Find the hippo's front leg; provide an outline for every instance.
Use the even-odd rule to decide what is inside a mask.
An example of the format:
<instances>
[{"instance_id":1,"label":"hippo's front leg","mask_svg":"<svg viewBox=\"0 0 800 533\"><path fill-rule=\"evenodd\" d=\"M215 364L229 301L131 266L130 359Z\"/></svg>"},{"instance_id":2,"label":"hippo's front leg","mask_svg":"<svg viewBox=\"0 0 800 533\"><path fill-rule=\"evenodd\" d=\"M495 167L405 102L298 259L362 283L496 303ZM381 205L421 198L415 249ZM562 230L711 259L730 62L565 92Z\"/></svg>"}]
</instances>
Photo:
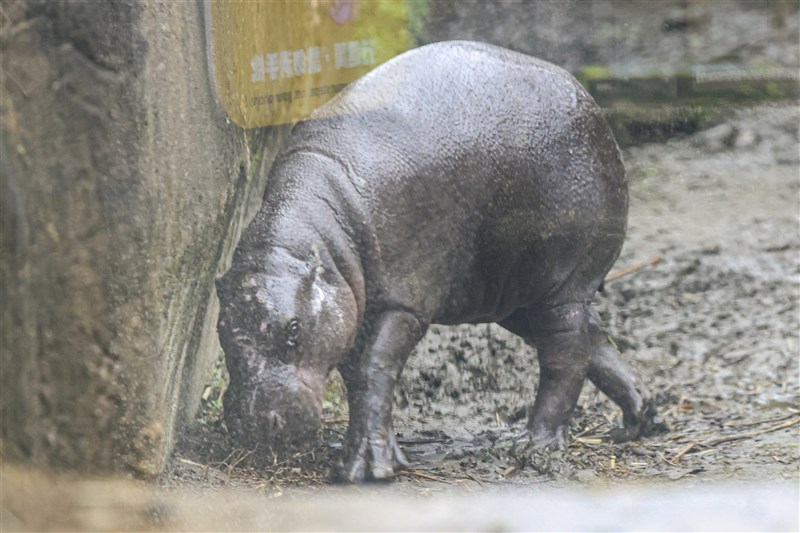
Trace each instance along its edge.
<instances>
[{"instance_id":1,"label":"hippo's front leg","mask_svg":"<svg viewBox=\"0 0 800 533\"><path fill-rule=\"evenodd\" d=\"M345 456L339 474L344 481L357 482L365 480L383 480L393 477L395 468L407 465L407 461L397 444L392 425L392 401L394 385L399 377L410 353L424 333L424 329L412 314L402 311L388 311L377 316L368 326L370 330L366 338L342 363L339 368L347 388L349 407L349 424L345 446Z\"/></svg>"}]
</instances>

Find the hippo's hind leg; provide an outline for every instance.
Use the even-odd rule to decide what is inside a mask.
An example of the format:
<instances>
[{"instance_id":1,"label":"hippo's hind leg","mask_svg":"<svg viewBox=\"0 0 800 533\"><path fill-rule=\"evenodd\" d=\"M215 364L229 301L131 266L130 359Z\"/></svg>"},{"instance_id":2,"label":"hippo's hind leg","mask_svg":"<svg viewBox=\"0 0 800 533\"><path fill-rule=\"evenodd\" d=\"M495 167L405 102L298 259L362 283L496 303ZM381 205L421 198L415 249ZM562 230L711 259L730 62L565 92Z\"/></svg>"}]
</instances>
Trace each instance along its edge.
<instances>
[{"instance_id":1,"label":"hippo's hind leg","mask_svg":"<svg viewBox=\"0 0 800 533\"><path fill-rule=\"evenodd\" d=\"M540 369L539 381L535 399L528 421L527 428L537 446L561 449L566 447L569 421L576 406L587 372L589 357L588 311L585 304L573 303L550 307L546 309L529 309L526 314L532 341L536 346Z\"/></svg>"},{"instance_id":2,"label":"hippo's hind leg","mask_svg":"<svg viewBox=\"0 0 800 533\"><path fill-rule=\"evenodd\" d=\"M339 369L346 386L349 405L349 424L345 446L345 455L336 477L343 481L356 482L368 480L384 480L392 477L396 468L409 466L397 443L392 424L392 400L394 386L412 350L424 333L424 329L412 314L402 311L390 311L380 314L370 325L370 331L340 365Z\"/></svg>"},{"instance_id":3,"label":"hippo's hind leg","mask_svg":"<svg viewBox=\"0 0 800 533\"><path fill-rule=\"evenodd\" d=\"M644 401L634 374L623 361L600 326L598 314L586 307L577 305L563 306L547 313L522 308L498 324L523 338L526 342L537 348L540 365L540 382L528 427L539 445L564 447L569 419L576 404L585 377L622 408L624 427L613 430L609 436L617 442L636 438L644 434L652 424L653 410L650 403Z\"/></svg>"},{"instance_id":4,"label":"hippo's hind leg","mask_svg":"<svg viewBox=\"0 0 800 533\"><path fill-rule=\"evenodd\" d=\"M655 429L653 419L655 415L655 407L651 399L645 399L642 394L642 387L632 370L621 360L617 348L610 342L608 334L601 328L599 315L592 310L589 317L589 329L591 353L588 375L593 384L620 407L623 413L623 427L613 429L609 435L616 443L632 440L645 435Z\"/></svg>"}]
</instances>

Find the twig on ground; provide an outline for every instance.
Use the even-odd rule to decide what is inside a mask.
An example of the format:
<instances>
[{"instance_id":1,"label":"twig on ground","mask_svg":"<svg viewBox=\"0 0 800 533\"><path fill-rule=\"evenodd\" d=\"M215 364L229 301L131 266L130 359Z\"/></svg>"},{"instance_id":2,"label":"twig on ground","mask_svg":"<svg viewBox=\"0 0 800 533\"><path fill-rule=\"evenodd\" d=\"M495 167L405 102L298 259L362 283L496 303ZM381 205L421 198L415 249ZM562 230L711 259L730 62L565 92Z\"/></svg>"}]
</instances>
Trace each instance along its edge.
<instances>
[{"instance_id":1,"label":"twig on ground","mask_svg":"<svg viewBox=\"0 0 800 533\"><path fill-rule=\"evenodd\" d=\"M227 473L229 477L236 467L243 461L255 452L255 449L252 449L241 455L235 460L232 464L228 465L228 469Z\"/></svg>"},{"instance_id":2,"label":"twig on ground","mask_svg":"<svg viewBox=\"0 0 800 533\"><path fill-rule=\"evenodd\" d=\"M209 469L209 465L202 464L191 460L180 457L176 457L177 461L184 464L197 467L201 467L205 469Z\"/></svg>"},{"instance_id":3,"label":"twig on ground","mask_svg":"<svg viewBox=\"0 0 800 533\"><path fill-rule=\"evenodd\" d=\"M408 471L402 470L396 473L399 475L409 477L417 477L429 480L449 484L453 484L450 481L439 477L430 475L419 471Z\"/></svg>"},{"instance_id":4,"label":"twig on ground","mask_svg":"<svg viewBox=\"0 0 800 533\"><path fill-rule=\"evenodd\" d=\"M579 438L584 436L592 432L597 429L603 425L602 423L598 423L591 426L585 429L574 436L574 438Z\"/></svg>"},{"instance_id":5,"label":"twig on ground","mask_svg":"<svg viewBox=\"0 0 800 533\"><path fill-rule=\"evenodd\" d=\"M322 418L324 424L336 424L346 422L350 419L346 416L333 416L331 417L323 417L323 420Z\"/></svg>"},{"instance_id":6,"label":"twig on ground","mask_svg":"<svg viewBox=\"0 0 800 533\"><path fill-rule=\"evenodd\" d=\"M738 434L719 437L699 442L693 442L687 445L671 459L667 461L675 465L687 454L699 447L704 448L710 448L728 442L752 438L768 433L791 427L800 423L800 417L799 417L765 428Z\"/></svg>"},{"instance_id":7,"label":"twig on ground","mask_svg":"<svg viewBox=\"0 0 800 533\"><path fill-rule=\"evenodd\" d=\"M681 450L670 460L668 460L669 463L674 464L678 462L687 454L691 452L695 447L698 443L692 442L687 445Z\"/></svg>"},{"instance_id":8,"label":"twig on ground","mask_svg":"<svg viewBox=\"0 0 800 533\"><path fill-rule=\"evenodd\" d=\"M484 483L480 480L476 478L472 475L466 472L465 477L465 478L472 481L476 483L481 487L483 487Z\"/></svg>"},{"instance_id":9,"label":"twig on ground","mask_svg":"<svg viewBox=\"0 0 800 533\"><path fill-rule=\"evenodd\" d=\"M440 444L438 443L446 444L451 443L453 439L449 438L439 438L405 439L397 439L398 444L406 446L424 445L431 444Z\"/></svg>"},{"instance_id":10,"label":"twig on ground","mask_svg":"<svg viewBox=\"0 0 800 533\"><path fill-rule=\"evenodd\" d=\"M659 263L663 258L662 254L657 254L644 261L611 273L606 276L603 282L607 283L634 272L646 266L650 266Z\"/></svg>"},{"instance_id":11,"label":"twig on ground","mask_svg":"<svg viewBox=\"0 0 800 533\"><path fill-rule=\"evenodd\" d=\"M751 431L743 434L726 436L717 438L705 444L707 446L714 446L722 443L749 438L752 438L759 435L783 429L788 428L797 424L800 423L800 416L791 420L765 428L764 429Z\"/></svg>"},{"instance_id":12,"label":"twig on ground","mask_svg":"<svg viewBox=\"0 0 800 533\"><path fill-rule=\"evenodd\" d=\"M736 428L742 428L755 426L768 423L772 423L781 422L785 420L789 419L797 415L799 411L793 410L788 414L783 416L770 419L763 419L751 422L740 424L730 424L729 427Z\"/></svg>"},{"instance_id":13,"label":"twig on ground","mask_svg":"<svg viewBox=\"0 0 800 533\"><path fill-rule=\"evenodd\" d=\"M585 446L590 446L588 447L604 444L605 441L603 436L599 436L595 437L584 437L576 438L575 441Z\"/></svg>"}]
</instances>

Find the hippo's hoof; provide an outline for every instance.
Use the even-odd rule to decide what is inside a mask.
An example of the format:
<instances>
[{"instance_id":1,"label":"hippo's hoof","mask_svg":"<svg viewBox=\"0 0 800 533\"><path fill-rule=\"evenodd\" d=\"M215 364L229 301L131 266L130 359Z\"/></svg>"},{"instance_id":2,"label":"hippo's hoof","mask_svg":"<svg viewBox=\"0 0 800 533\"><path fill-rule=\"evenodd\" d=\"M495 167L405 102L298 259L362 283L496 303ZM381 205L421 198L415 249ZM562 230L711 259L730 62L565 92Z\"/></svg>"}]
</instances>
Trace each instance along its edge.
<instances>
[{"instance_id":1,"label":"hippo's hoof","mask_svg":"<svg viewBox=\"0 0 800 533\"><path fill-rule=\"evenodd\" d=\"M541 431L537 435L526 429L514 439L514 443L507 454L514 464L509 470L510 475L525 468L530 468L542 475L552 475L561 476L569 466L565 466L563 450L567 447L562 432L555 432L545 436Z\"/></svg>"},{"instance_id":2,"label":"hippo's hoof","mask_svg":"<svg viewBox=\"0 0 800 533\"><path fill-rule=\"evenodd\" d=\"M567 428L563 425L554 430L550 430L540 427L535 429L527 428L516 436L514 447L518 448L523 447L530 449L535 448L541 450L564 450L567 446Z\"/></svg>"},{"instance_id":3,"label":"hippo's hoof","mask_svg":"<svg viewBox=\"0 0 800 533\"><path fill-rule=\"evenodd\" d=\"M648 399L643 403L642 407L633 420L624 419L624 427L615 428L608 432L608 437L615 443L621 443L636 440L642 437L658 434L667 431L667 426L657 415L654 399Z\"/></svg>"},{"instance_id":4,"label":"hippo's hoof","mask_svg":"<svg viewBox=\"0 0 800 533\"><path fill-rule=\"evenodd\" d=\"M358 483L366 481L389 481L395 476L395 472L409 466L408 461L398 445L394 434L390 433L389 439L382 435L361 438L357 447L353 446L348 449L344 458L336 467L333 472L333 480L345 483Z\"/></svg>"}]
</instances>

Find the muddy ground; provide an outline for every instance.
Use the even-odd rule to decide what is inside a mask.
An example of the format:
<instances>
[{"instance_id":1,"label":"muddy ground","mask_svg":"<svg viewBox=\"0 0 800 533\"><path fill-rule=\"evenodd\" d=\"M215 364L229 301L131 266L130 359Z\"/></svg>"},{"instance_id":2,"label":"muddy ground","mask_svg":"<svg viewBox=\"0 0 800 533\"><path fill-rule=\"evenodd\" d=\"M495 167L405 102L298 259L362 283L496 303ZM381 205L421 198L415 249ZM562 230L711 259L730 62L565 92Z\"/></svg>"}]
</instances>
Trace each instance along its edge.
<instances>
[{"instance_id":1,"label":"muddy ground","mask_svg":"<svg viewBox=\"0 0 800 533\"><path fill-rule=\"evenodd\" d=\"M654 396L664 431L637 442L614 445L604 436L618 421L620 410L588 383L572 424L569 450L543 456L512 446L513 435L524 427L525 408L533 399L537 377L535 351L496 325L433 327L411 358L396 394L395 415L398 438L414 466L394 480L394 490L423 495L447 488L473 492L508 486L541 488L630 482L699 484L709 481L798 481L800 462L800 314L800 157L798 139L799 109L795 102L728 111L725 120L689 137L627 149L625 155L631 191L629 234L616 270L659 256L660 261L611 281L595 301L611 336ZM236 487L271 496L330 493L341 489L326 482L331 466L340 453L347 412L336 381L328 388L325 442L311 452L263 465L249 451L230 446L220 419L221 378L207 388L202 414L177 445L171 465L161 480L164 487Z\"/></svg>"},{"instance_id":2,"label":"muddy ground","mask_svg":"<svg viewBox=\"0 0 800 533\"><path fill-rule=\"evenodd\" d=\"M346 415L340 382L332 381L325 401L325 441L310 452L265 463L252 452L231 446L220 420L224 375L218 375L205 391L202 413L184 433L158 485L128 480L63 478L10 465L0 467L0 531L58 531L381 530L658 530L697 531L800 530L800 338L800 139L800 110L796 102L727 111L725 120L691 136L661 144L638 146L625 152L631 190L630 233L616 270L660 256L661 260L609 282L596 303L611 336L654 397L663 431L637 442L613 445L605 438L621 413L588 383L571 426L571 444L565 452L540 454L512 444L535 392L537 369L534 351L496 326L433 327L410 361L396 395L396 423L399 441L414 464L389 484L348 487L327 482L330 470L340 454Z\"/></svg>"}]
</instances>

